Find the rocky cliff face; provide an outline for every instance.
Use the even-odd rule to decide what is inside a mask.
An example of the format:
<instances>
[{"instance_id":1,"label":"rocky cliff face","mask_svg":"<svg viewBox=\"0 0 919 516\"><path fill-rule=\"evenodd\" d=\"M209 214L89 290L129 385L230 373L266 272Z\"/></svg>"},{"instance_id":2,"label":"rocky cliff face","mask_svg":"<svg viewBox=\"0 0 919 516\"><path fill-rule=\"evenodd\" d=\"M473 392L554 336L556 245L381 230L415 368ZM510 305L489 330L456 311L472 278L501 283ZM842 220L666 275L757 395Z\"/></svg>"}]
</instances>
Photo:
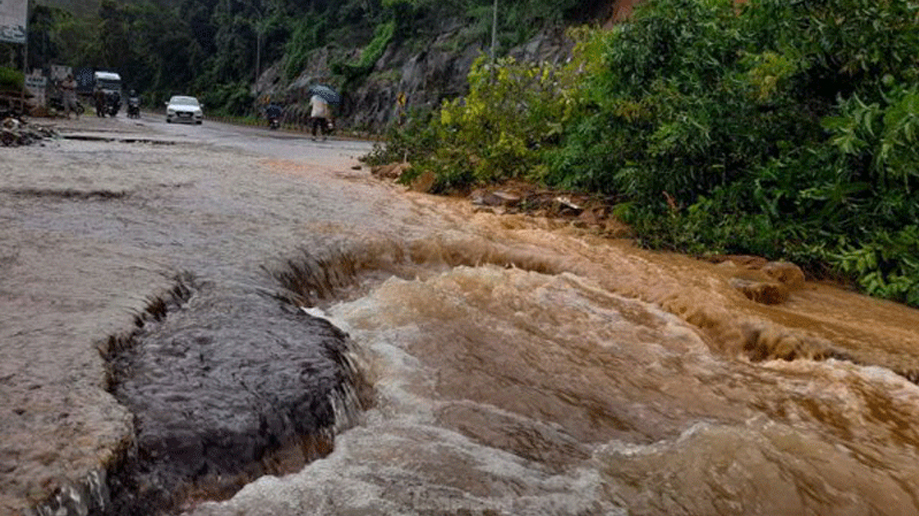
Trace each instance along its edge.
<instances>
[{"instance_id":1,"label":"rocky cliff face","mask_svg":"<svg viewBox=\"0 0 919 516\"><path fill-rule=\"evenodd\" d=\"M360 131L379 132L397 116L399 95L404 93L407 110L436 107L445 99L463 95L467 90L466 77L473 61L489 49L474 45L452 49L451 44L461 27L454 23L421 50L392 44L380 58L368 78L355 88L342 91L344 99L338 110L338 126ZM256 89L264 103L268 97L282 102L285 107L285 119L290 122L304 122L308 116L309 85L319 82L327 82L332 75L328 67L331 57L327 48L315 50L299 77L287 84L279 77L280 63L263 72ZM519 60L561 62L568 58L572 44L564 35L564 28L545 29L527 43L512 50L509 54Z\"/></svg>"}]
</instances>

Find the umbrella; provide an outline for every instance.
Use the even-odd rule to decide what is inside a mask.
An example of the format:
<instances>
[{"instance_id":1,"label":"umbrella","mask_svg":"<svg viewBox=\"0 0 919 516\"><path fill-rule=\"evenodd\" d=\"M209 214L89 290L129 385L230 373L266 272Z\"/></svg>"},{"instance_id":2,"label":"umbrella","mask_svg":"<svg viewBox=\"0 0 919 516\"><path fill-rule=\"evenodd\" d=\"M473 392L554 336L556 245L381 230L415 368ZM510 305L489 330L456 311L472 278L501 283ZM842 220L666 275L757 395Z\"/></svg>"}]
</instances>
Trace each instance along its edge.
<instances>
[{"instance_id":1,"label":"umbrella","mask_svg":"<svg viewBox=\"0 0 919 516\"><path fill-rule=\"evenodd\" d=\"M313 85L309 88L309 92L313 95L316 95L322 98L327 102L331 104L337 104L341 102L341 97L338 92L326 85L320 85Z\"/></svg>"}]
</instances>

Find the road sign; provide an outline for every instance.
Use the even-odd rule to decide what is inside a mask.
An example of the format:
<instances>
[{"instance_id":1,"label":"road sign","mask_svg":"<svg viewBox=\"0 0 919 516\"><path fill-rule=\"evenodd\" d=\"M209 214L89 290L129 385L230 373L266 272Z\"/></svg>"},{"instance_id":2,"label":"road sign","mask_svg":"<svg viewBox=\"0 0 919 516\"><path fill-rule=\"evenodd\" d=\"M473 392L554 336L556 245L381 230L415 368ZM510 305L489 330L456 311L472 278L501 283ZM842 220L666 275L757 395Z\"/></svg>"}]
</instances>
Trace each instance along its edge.
<instances>
[{"instance_id":1,"label":"road sign","mask_svg":"<svg viewBox=\"0 0 919 516\"><path fill-rule=\"evenodd\" d=\"M36 105L44 106L46 101L46 96L47 78L43 76L39 72L28 75L25 76L25 89L34 96L33 101Z\"/></svg>"}]
</instances>

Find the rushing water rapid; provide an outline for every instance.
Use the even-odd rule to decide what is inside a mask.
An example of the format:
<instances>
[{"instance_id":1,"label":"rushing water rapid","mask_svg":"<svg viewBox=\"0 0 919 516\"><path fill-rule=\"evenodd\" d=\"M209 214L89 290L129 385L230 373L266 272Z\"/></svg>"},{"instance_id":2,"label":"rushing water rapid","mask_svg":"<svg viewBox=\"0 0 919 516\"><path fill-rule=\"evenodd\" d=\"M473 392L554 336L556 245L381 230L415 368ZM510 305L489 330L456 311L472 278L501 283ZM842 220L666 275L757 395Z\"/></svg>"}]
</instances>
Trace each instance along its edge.
<instances>
[{"instance_id":1,"label":"rushing water rapid","mask_svg":"<svg viewBox=\"0 0 919 516\"><path fill-rule=\"evenodd\" d=\"M88 493L96 507L112 510L104 484L128 490L129 500L182 484L144 469L167 456L181 476L214 477L221 498L250 481L228 500L199 493L174 502L189 515L534 515L919 514L919 312L828 285L804 282L775 304L756 303L737 288L738 280L758 280L762 272L637 249L628 241L598 237L565 221L476 211L466 200L436 198L381 184L341 154L343 142L309 146L298 140L269 139L208 125L193 130L225 147L63 141L2 156L0 182L0 307L4 312L0 364L3 508L44 501L50 486L84 482L84 491L64 486L40 510L86 514ZM216 441L201 431L200 420L216 423ZM138 459L142 476L117 476Z\"/></svg>"},{"instance_id":2,"label":"rushing water rapid","mask_svg":"<svg viewBox=\"0 0 919 516\"><path fill-rule=\"evenodd\" d=\"M744 269L635 249L626 241L601 240L552 222L474 213L460 202L432 208L430 200L418 197L416 202L456 223L437 237L405 243L410 263L388 279L369 282L364 291L307 310L350 333L361 369L375 390L375 407L365 413L361 425L336 437L335 451L293 475L261 478L225 504L200 505L193 514L503 514L912 514L919 510L919 432L919 388L907 378L917 367L919 313L898 305L866 298L835 287L809 283L792 292L785 304L765 305L750 300L732 286L731 278L749 275Z\"/></svg>"}]
</instances>

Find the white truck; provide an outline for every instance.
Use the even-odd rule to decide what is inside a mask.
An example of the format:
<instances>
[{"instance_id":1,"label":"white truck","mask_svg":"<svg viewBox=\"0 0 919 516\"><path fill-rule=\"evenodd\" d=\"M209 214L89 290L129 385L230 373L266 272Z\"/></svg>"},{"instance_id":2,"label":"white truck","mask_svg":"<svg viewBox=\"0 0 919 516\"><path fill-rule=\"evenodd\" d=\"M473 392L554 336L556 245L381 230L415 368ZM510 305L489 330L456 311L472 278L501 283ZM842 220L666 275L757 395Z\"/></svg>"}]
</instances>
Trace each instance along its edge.
<instances>
[{"instance_id":1,"label":"white truck","mask_svg":"<svg viewBox=\"0 0 919 516\"><path fill-rule=\"evenodd\" d=\"M98 116L106 116L104 115L116 116L121 106L123 95L121 78L119 74L114 72L100 71L94 72L94 101Z\"/></svg>"}]
</instances>

